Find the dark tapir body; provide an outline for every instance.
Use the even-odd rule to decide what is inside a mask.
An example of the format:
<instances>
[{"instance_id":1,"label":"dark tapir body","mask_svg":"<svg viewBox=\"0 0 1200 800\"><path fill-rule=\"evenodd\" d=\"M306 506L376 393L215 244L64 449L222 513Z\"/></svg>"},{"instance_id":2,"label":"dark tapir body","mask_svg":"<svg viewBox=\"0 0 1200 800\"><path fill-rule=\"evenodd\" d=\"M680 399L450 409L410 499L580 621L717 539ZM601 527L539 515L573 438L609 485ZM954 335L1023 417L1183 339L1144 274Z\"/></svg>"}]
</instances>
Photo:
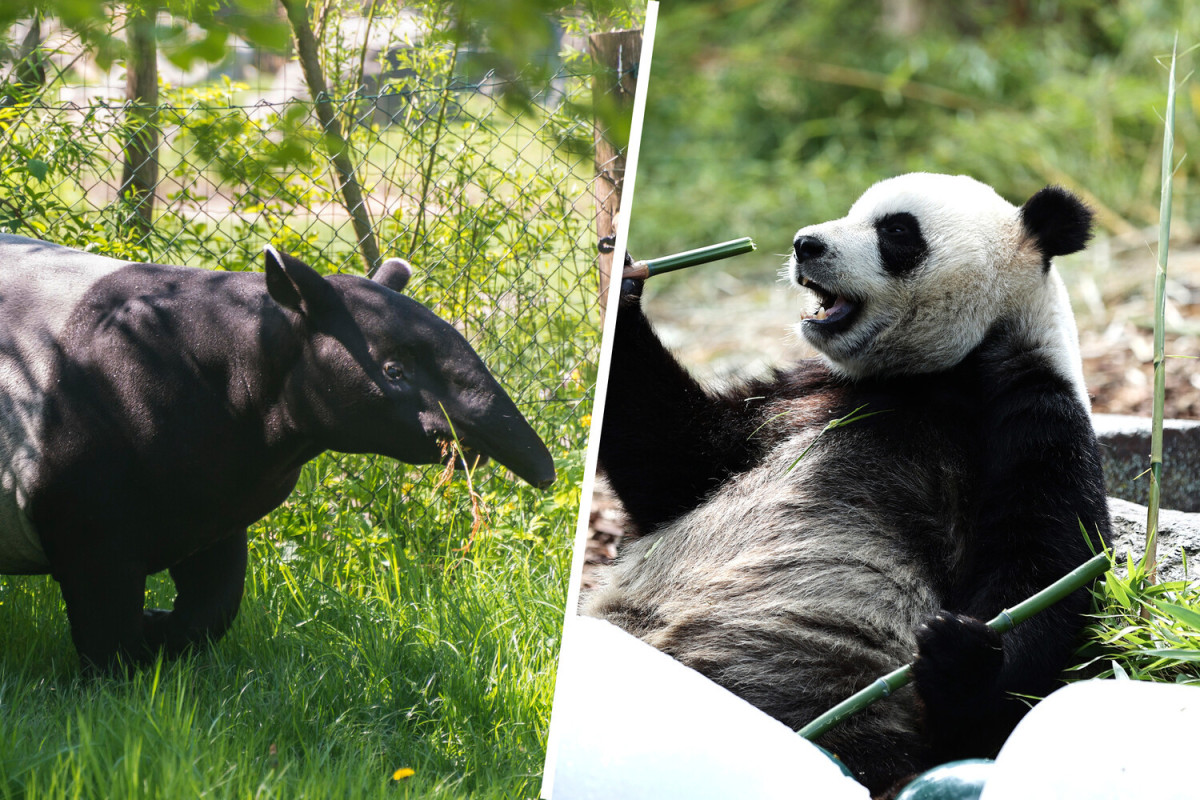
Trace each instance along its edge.
<instances>
[{"instance_id":1,"label":"dark tapir body","mask_svg":"<svg viewBox=\"0 0 1200 800\"><path fill-rule=\"evenodd\" d=\"M51 573L60 582L77 648L85 662L104 668L145 659L161 648L171 653L226 632L241 601L246 559L246 528L289 496L303 464L327 449L381 454L412 463L437 463L453 434L470 453L493 457L533 485L553 482L554 464L546 448L462 336L428 309L400 294L412 270L398 259L385 263L374 280L348 276L323 277L297 260L268 249L264 273L232 273L117 261L22 237L0 235L0 573ZM143 610L145 576L169 568L178 592L173 611Z\"/></svg>"}]
</instances>

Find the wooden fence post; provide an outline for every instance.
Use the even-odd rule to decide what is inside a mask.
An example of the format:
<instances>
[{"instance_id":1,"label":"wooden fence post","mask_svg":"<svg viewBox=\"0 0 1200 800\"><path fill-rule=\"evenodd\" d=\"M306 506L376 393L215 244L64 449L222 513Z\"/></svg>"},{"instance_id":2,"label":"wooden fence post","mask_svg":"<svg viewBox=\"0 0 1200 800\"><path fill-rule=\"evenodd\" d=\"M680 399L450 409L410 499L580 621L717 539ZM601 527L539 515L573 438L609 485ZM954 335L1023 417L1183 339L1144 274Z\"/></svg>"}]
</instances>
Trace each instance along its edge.
<instances>
[{"instance_id":1,"label":"wooden fence post","mask_svg":"<svg viewBox=\"0 0 1200 800\"><path fill-rule=\"evenodd\" d=\"M616 236L615 222L619 208L626 163L625 151L628 144L637 79L637 70L642 48L642 30L628 30L593 34L589 38L589 50L596 65L596 73L593 79L593 106L595 110L595 193L597 238ZM598 260L599 282L599 298L602 311L605 307L612 268L612 252L600 254Z\"/></svg>"}]
</instances>

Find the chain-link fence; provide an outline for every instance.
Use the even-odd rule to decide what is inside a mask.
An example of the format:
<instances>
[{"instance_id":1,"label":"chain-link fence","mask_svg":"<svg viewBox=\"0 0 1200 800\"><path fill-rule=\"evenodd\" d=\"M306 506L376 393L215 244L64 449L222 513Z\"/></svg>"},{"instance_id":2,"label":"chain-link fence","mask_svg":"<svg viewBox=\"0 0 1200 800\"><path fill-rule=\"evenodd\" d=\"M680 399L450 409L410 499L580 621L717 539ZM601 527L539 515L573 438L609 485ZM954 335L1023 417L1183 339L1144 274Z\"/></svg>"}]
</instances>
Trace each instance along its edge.
<instances>
[{"instance_id":1,"label":"chain-link fence","mask_svg":"<svg viewBox=\"0 0 1200 800\"><path fill-rule=\"evenodd\" d=\"M269 100L228 79L199 88L161 90L159 106L137 109L120 101L52 102L46 94L0 107L0 230L128 259L230 270L261 269L263 246L270 243L326 272L365 272L362 242L353 215L365 220L382 256L402 256L418 270L408 293L462 330L547 443L559 464L561 504L576 504L599 344L591 77L565 68L544 86L524 87L532 102L512 109L497 99L503 88L491 75L473 79L456 74L452 64L441 70L394 64L390 78L375 81L373 93L322 99L339 117L364 204L348 211L312 100ZM371 506L384 486L393 501L374 523L411 527L446 505L436 469L402 468L387 460L330 456L307 472L300 489L334 489L326 505ZM130 142L149 144L157 167L152 196L129 191L125 161ZM515 503L519 490L487 467L475 475L474 494L492 507Z\"/></svg>"}]
</instances>

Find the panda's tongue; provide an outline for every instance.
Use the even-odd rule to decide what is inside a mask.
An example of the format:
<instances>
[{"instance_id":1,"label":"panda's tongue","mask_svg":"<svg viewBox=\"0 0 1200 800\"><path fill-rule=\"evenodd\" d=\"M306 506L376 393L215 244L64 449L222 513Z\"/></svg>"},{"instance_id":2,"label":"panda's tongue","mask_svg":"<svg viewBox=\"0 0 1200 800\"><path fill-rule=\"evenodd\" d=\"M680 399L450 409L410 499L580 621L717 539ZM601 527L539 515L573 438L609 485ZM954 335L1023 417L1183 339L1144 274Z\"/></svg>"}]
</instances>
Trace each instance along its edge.
<instances>
[{"instance_id":1,"label":"panda's tongue","mask_svg":"<svg viewBox=\"0 0 1200 800\"><path fill-rule=\"evenodd\" d=\"M815 314L807 315L803 319L819 322L834 322L846 316L852 309L852 304L844 297L840 295L831 300L825 298L821 302L821 306Z\"/></svg>"}]
</instances>

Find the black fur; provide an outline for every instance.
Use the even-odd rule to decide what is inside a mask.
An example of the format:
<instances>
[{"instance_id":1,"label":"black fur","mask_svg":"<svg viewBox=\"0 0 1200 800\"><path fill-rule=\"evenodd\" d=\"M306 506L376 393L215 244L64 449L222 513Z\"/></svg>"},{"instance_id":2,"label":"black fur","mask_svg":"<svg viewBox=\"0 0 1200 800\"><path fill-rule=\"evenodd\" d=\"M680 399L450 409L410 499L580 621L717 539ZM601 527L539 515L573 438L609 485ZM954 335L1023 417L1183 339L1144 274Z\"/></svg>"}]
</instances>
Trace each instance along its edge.
<instances>
[{"instance_id":1,"label":"black fur","mask_svg":"<svg viewBox=\"0 0 1200 800\"><path fill-rule=\"evenodd\" d=\"M1085 247L1092 234L1093 212L1073 194L1058 186L1050 186L1036 192L1021 208L1021 219L1026 232L1035 239L1043 256L1044 269L1049 270L1051 257L1079 252Z\"/></svg>"},{"instance_id":2,"label":"black fur","mask_svg":"<svg viewBox=\"0 0 1200 800\"><path fill-rule=\"evenodd\" d=\"M1088 601L1081 591L999 639L981 624L1084 562L1090 554L1079 527L1108 536L1108 515L1096 444L1088 414L1068 384L1030 354L1014 332L1001 325L960 365L939 374L851 381L834 376L822 362L810 361L725 392L706 392L661 344L637 303L638 287L628 287L619 310L599 454L600 465L638 530L647 534L703 503L724 483L759 464L777 437L817 428L860 407L886 412L829 432L821 440L836 468L817 473L815 489L834 507L885 503L904 534L895 544L896 581L929 581L943 605L917 633L916 690L924 721L922 740L872 733L837 753L875 794L906 775L955 758L992 755L1027 708L1015 695L1044 695L1053 689L1068 659ZM795 728L823 712L804 685L789 686L774 694L743 685L729 687ZM948 476L937 497L907 498L898 468L938 460ZM661 623L639 616L641 609L606 609L606 616L639 635ZM840 672L869 672L873 665L833 663ZM886 670L853 678L863 685ZM1044 231L1047 238L1063 246L1060 232ZM761 588L769 592L773 576L763 575ZM719 683L723 680L715 666L707 674Z\"/></svg>"},{"instance_id":3,"label":"black fur","mask_svg":"<svg viewBox=\"0 0 1200 800\"><path fill-rule=\"evenodd\" d=\"M901 275L910 272L920 265L928 253L928 247L915 216L906 212L887 214L877 221L875 226L878 236L878 243L881 264L890 274Z\"/></svg>"}]
</instances>

